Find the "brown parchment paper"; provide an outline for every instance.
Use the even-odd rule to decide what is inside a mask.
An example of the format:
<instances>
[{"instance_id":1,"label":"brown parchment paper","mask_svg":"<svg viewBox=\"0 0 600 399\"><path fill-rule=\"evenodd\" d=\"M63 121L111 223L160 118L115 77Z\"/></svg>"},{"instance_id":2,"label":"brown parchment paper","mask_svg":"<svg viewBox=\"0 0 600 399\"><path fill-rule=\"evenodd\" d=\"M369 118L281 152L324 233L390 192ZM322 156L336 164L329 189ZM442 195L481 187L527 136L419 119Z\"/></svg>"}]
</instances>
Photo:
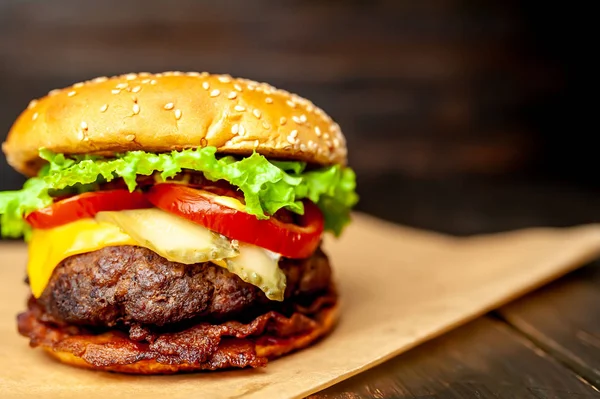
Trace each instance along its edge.
<instances>
[{"instance_id":1,"label":"brown parchment paper","mask_svg":"<svg viewBox=\"0 0 600 399\"><path fill-rule=\"evenodd\" d=\"M46 356L42 351L30 349L25 339L16 333L15 315L24 307L27 291L24 281L25 246L16 244L0 244L0 397L93 398L281 398L303 397L356 374L537 287L598 256L600 252L600 224L563 229L534 229L461 239L395 226L358 214L341 240L327 239L325 247L331 258L342 297L342 312L340 321L332 334L314 346L270 363L266 369L217 372L170 376L133 376L83 370L59 364Z\"/></svg>"}]
</instances>

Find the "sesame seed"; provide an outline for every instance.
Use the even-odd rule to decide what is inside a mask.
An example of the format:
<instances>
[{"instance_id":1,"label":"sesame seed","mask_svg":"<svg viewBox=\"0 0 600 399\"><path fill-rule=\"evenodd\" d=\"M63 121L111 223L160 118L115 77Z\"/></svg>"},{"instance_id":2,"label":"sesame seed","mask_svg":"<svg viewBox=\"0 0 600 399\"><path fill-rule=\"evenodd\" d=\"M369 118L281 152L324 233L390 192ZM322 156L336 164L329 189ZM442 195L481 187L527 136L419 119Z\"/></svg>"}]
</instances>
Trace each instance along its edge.
<instances>
[{"instance_id":1,"label":"sesame seed","mask_svg":"<svg viewBox=\"0 0 600 399\"><path fill-rule=\"evenodd\" d=\"M252 84L248 84L247 87L248 90L253 91L256 89L256 85Z\"/></svg>"},{"instance_id":2,"label":"sesame seed","mask_svg":"<svg viewBox=\"0 0 600 399\"><path fill-rule=\"evenodd\" d=\"M289 106L293 108L296 108L296 104L292 101L291 100L287 100L286 103Z\"/></svg>"},{"instance_id":3,"label":"sesame seed","mask_svg":"<svg viewBox=\"0 0 600 399\"><path fill-rule=\"evenodd\" d=\"M279 121L282 126L286 124L287 120L286 118L282 116Z\"/></svg>"},{"instance_id":4,"label":"sesame seed","mask_svg":"<svg viewBox=\"0 0 600 399\"><path fill-rule=\"evenodd\" d=\"M162 73L156 73L154 76L159 78L164 76L164 74Z\"/></svg>"},{"instance_id":5,"label":"sesame seed","mask_svg":"<svg viewBox=\"0 0 600 399\"><path fill-rule=\"evenodd\" d=\"M309 103L309 101L299 96L294 94L293 96L292 94L292 100L297 103L307 106Z\"/></svg>"},{"instance_id":6,"label":"sesame seed","mask_svg":"<svg viewBox=\"0 0 600 399\"><path fill-rule=\"evenodd\" d=\"M54 96L61 92L61 90L59 89L54 89L48 92L49 97L50 96Z\"/></svg>"},{"instance_id":7,"label":"sesame seed","mask_svg":"<svg viewBox=\"0 0 600 399\"><path fill-rule=\"evenodd\" d=\"M172 110L174 107L174 103L171 102L166 104L165 103L164 108L166 110Z\"/></svg>"},{"instance_id":8,"label":"sesame seed","mask_svg":"<svg viewBox=\"0 0 600 399\"><path fill-rule=\"evenodd\" d=\"M209 82L206 81L202 83L202 87L206 90L207 90L211 87L210 86Z\"/></svg>"},{"instance_id":9,"label":"sesame seed","mask_svg":"<svg viewBox=\"0 0 600 399\"><path fill-rule=\"evenodd\" d=\"M81 129L83 130L87 130L88 128L88 126L86 122L84 121L83 120L80 124Z\"/></svg>"},{"instance_id":10,"label":"sesame seed","mask_svg":"<svg viewBox=\"0 0 600 399\"><path fill-rule=\"evenodd\" d=\"M200 77L206 77L210 74L207 72L202 72L201 74L200 72Z\"/></svg>"},{"instance_id":11,"label":"sesame seed","mask_svg":"<svg viewBox=\"0 0 600 399\"><path fill-rule=\"evenodd\" d=\"M239 134L240 136L244 136L245 134L245 127L244 129L243 125L240 124L239 127Z\"/></svg>"},{"instance_id":12,"label":"sesame seed","mask_svg":"<svg viewBox=\"0 0 600 399\"><path fill-rule=\"evenodd\" d=\"M231 80L231 78L227 76L222 75L224 76L219 76L218 79L221 83L229 83Z\"/></svg>"},{"instance_id":13,"label":"sesame seed","mask_svg":"<svg viewBox=\"0 0 600 399\"><path fill-rule=\"evenodd\" d=\"M76 91L71 91L67 94L69 98L70 97L71 97L75 95L76 93Z\"/></svg>"},{"instance_id":14,"label":"sesame seed","mask_svg":"<svg viewBox=\"0 0 600 399\"><path fill-rule=\"evenodd\" d=\"M118 89L114 89L110 91L112 92L110 93L114 94L118 94L122 91Z\"/></svg>"},{"instance_id":15,"label":"sesame seed","mask_svg":"<svg viewBox=\"0 0 600 399\"><path fill-rule=\"evenodd\" d=\"M316 125L314 129L317 136L317 137L321 137L321 131L319 127L317 126Z\"/></svg>"},{"instance_id":16,"label":"sesame seed","mask_svg":"<svg viewBox=\"0 0 600 399\"><path fill-rule=\"evenodd\" d=\"M271 104L273 103L273 99L271 97L267 97L266 96L265 101L267 104Z\"/></svg>"},{"instance_id":17,"label":"sesame seed","mask_svg":"<svg viewBox=\"0 0 600 399\"><path fill-rule=\"evenodd\" d=\"M144 79L140 82L143 84L147 84L150 83L151 79Z\"/></svg>"},{"instance_id":18,"label":"sesame seed","mask_svg":"<svg viewBox=\"0 0 600 399\"><path fill-rule=\"evenodd\" d=\"M238 124L234 124L231 129L232 134L238 134L239 130L239 126Z\"/></svg>"},{"instance_id":19,"label":"sesame seed","mask_svg":"<svg viewBox=\"0 0 600 399\"><path fill-rule=\"evenodd\" d=\"M312 104L308 104L306 108L307 112L312 113L314 110L314 106Z\"/></svg>"},{"instance_id":20,"label":"sesame seed","mask_svg":"<svg viewBox=\"0 0 600 399\"><path fill-rule=\"evenodd\" d=\"M268 130L272 127L271 126L268 122L264 121L262 123L263 128L267 130Z\"/></svg>"},{"instance_id":21,"label":"sesame seed","mask_svg":"<svg viewBox=\"0 0 600 399\"><path fill-rule=\"evenodd\" d=\"M259 119L261 118L261 114L262 115L260 110L256 109L255 108L252 112L255 117Z\"/></svg>"},{"instance_id":22,"label":"sesame seed","mask_svg":"<svg viewBox=\"0 0 600 399\"><path fill-rule=\"evenodd\" d=\"M234 89L238 91L238 92L242 92L242 87L238 84L237 83L233 85Z\"/></svg>"},{"instance_id":23,"label":"sesame seed","mask_svg":"<svg viewBox=\"0 0 600 399\"><path fill-rule=\"evenodd\" d=\"M82 141L83 140L85 136L84 137L84 132L80 130L79 132L78 130L77 136L78 140Z\"/></svg>"},{"instance_id":24,"label":"sesame seed","mask_svg":"<svg viewBox=\"0 0 600 399\"><path fill-rule=\"evenodd\" d=\"M307 122L307 118L306 115L302 114L300 117L300 119L303 123Z\"/></svg>"},{"instance_id":25,"label":"sesame seed","mask_svg":"<svg viewBox=\"0 0 600 399\"><path fill-rule=\"evenodd\" d=\"M296 137L298 135L298 131L297 130L293 130L292 132L291 130L290 136L292 137Z\"/></svg>"},{"instance_id":26,"label":"sesame seed","mask_svg":"<svg viewBox=\"0 0 600 399\"><path fill-rule=\"evenodd\" d=\"M137 76L142 77L146 77L152 75L148 72L141 72L137 74L139 75Z\"/></svg>"},{"instance_id":27,"label":"sesame seed","mask_svg":"<svg viewBox=\"0 0 600 399\"><path fill-rule=\"evenodd\" d=\"M177 119L178 120L180 119L182 115L182 111L180 109L176 109L174 112L176 120Z\"/></svg>"},{"instance_id":28,"label":"sesame seed","mask_svg":"<svg viewBox=\"0 0 600 399\"><path fill-rule=\"evenodd\" d=\"M100 109L100 113L101 111L102 113L105 112L108 108L108 104L104 104Z\"/></svg>"},{"instance_id":29,"label":"sesame seed","mask_svg":"<svg viewBox=\"0 0 600 399\"><path fill-rule=\"evenodd\" d=\"M131 135L127 135L126 138L125 136L126 140L130 141L134 141L136 136L132 134L129 134Z\"/></svg>"},{"instance_id":30,"label":"sesame seed","mask_svg":"<svg viewBox=\"0 0 600 399\"><path fill-rule=\"evenodd\" d=\"M27 107L27 109L30 109L36 106L38 102L38 101L34 99L35 100L30 101Z\"/></svg>"},{"instance_id":31,"label":"sesame seed","mask_svg":"<svg viewBox=\"0 0 600 399\"><path fill-rule=\"evenodd\" d=\"M300 125L304 123L303 122L301 118L297 116L292 116L292 119L295 123Z\"/></svg>"},{"instance_id":32,"label":"sesame seed","mask_svg":"<svg viewBox=\"0 0 600 399\"><path fill-rule=\"evenodd\" d=\"M156 85L157 84L157 80L153 79L150 81L151 86L152 85Z\"/></svg>"},{"instance_id":33,"label":"sesame seed","mask_svg":"<svg viewBox=\"0 0 600 399\"><path fill-rule=\"evenodd\" d=\"M314 141L310 140L308 142L308 147L311 148L315 147L316 145L316 143Z\"/></svg>"},{"instance_id":34,"label":"sesame seed","mask_svg":"<svg viewBox=\"0 0 600 399\"><path fill-rule=\"evenodd\" d=\"M129 73L131 74L127 74L126 77L127 80L133 80L137 78L137 74L133 73Z\"/></svg>"},{"instance_id":35,"label":"sesame seed","mask_svg":"<svg viewBox=\"0 0 600 399\"><path fill-rule=\"evenodd\" d=\"M109 79L105 76L100 76L102 77L97 77L93 79L93 82L97 83L101 83Z\"/></svg>"},{"instance_id":36,"label":"sesame seed","mask_svg":"<svg viewBox=\"0 0 600 399\"><path fill-rule=\"evenodd\" d=\"M304 150L305 152L307 148L305 144L303 143L301 144L300 145L300 150L304 152Z\"/></svg>"},{"instance_id":37,"label":"sesame seed","mask_svg":"<svg viewBox=\"0 0 600 399\"><path fill-rule=\"evenodd\" d=\"M215 89L210 92L210 97L216 97L220 95L220 90L216 89Z\"/></svg>"},{"instance_id":38,"label":"sesame seed","mask_svg":"<svg viewBox=\"0 0 600 399\"><path fill-rule=\"evenodd\" d=\"M287 141L291 144L294 144L296 140L295 139L292 135L288 135L287 137Z\"/></svg>"},{"instance_id":39,"label":"sesame seed","mask_svg":"<svg viewBox=\"0 0 600 399\"><path fill-rule=\"evenodd\" d=\"M128 83L122 82L124 83L120 83L116 85L116 89L121 89L121 90L126 88L130 85Z\"/></svg>"},{"instance_id":40,"label":"sesame seed","mask_svg":"<svg viewBox=\"0 0 600 399\"><path fill-rule=\"evenodd\" d=\"M326 140L329 140L330 137L328 133L327 132L323 134L323 138Z\"/></svg>"},{"instance_id":41,"label":"sesame seed","mask_svg":"<svg viewBox=\"0 0 600 399\"><path fill-rule=\"evenodd\" d=\"M32 120L36 121L35 120L38 118L38 114L36 111L32 116Z\"/></svg>"},{"instance_id":42,"label":"sesame seed","mask_svg":"<svg viewBox=\"0 0 600 399\"><path fill-rule=\"evenodd\" d=\"M133 105L133 113L137 115L138 114L140 113L140 107L137 103Z\"/></svg>"},{"instance_id":43,"label":"sesame seed","mask_svg":"<svg viewBox=\"0 0 600 399\"><path fill-rule=\"evenodd\" d=\"M333 145L336 147L338 147L340 143L338 139L337 138L333 138Z\"/></svg>"},{"instance_id":44,"label":"sesame seed","mask_svg":"<svg viewBox=\"0 0 600 399\"><path fill-rule=\"evenodd\" d=\"M76 83L72 86L75 88L80 88L84 86L84 83L83 82L80 82Z\"/></svg>"},{"instance_id":45,"label":"sesame seed","mask_svg":"<svg viewBox=\"0 0 600 399\"><path fill-rule=\"evenodd\" d=\"M199 77L200 75L200 73L196 72L188 72L187 74L188 76Z\"/></svg>"},{"instance_id":46,"label":"sesame seed","mask_svg":"<svg viewBox=\"0 0 600 399\"><path fill-rule=\"evenodd\" d=\"M259 145L259 140L255 140L254 144L254 148L257 148Z\"/></svg>"},{"instance_id":47,"label":"sesame seed","mask_svg":"<svg viewBox=\"0 0 600 399\"><path fill-rule=\"evenodd\" d=\"M235 99L237 96L237 92L233 91L229 93L228 98L231 99Z\"/></svg>"},{"instance_id":48,"label":"sesame seed","mask_svg":"<svg viewBox=\"0 0 600 399\"><path fill-rule=\"evenodd\" d=\"M173 71L172 74L174 76L181 76L183 73L179 71Z\"/></svg>"},{"instance_id":49,"label":"sesame seed","mask_svg":"<svg viewBox=\"0 0 600 399\"><path fill-rule=\"evenodd\" d=\"M236 105L234 108L235 111L242 112L246 110L246 108L240 105Z\"/></svg>"},{"instance_id":50,"label":"sesame seed","mask_svg":"<svg viewBox=\"0 0 600 399\"><path fill-rule=\"evenodd\" d=\"M141 89L141 86L136 86L130 90L134 93L138 93Z\"/></svg>"}]
</instances>

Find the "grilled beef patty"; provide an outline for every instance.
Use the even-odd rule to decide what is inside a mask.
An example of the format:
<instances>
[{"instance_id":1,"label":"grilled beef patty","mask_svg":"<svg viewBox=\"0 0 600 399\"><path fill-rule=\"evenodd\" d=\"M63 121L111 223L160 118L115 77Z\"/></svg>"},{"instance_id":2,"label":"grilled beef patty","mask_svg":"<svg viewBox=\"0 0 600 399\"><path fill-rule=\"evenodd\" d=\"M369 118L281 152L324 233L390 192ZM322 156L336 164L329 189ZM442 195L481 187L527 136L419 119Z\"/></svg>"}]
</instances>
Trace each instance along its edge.
<instances>
[{"instance_id":1,"label":"grilled beef patty","mask_svg":"<svg viewBox=\"0 0 600 399\"><path fill-rule=\"evenodd\" d=\"M319 249L310 258L299 260L282 258L279 264L287 279L284 304L268 300L257 286L246 283L226 269L211 263L188 265L169 261L149 249L133 246L115 246L67 258L57 266L46 288L37 302L44 310L45 320L61 324L73 324L85 326L105 327L141 325L163 326L193 320L227 320L256 309L262 311L281 306L288 302L298 302L304 298L308 299L327 290L331 281L331 270L326 255Z\"/></svg>"}]
</instances>

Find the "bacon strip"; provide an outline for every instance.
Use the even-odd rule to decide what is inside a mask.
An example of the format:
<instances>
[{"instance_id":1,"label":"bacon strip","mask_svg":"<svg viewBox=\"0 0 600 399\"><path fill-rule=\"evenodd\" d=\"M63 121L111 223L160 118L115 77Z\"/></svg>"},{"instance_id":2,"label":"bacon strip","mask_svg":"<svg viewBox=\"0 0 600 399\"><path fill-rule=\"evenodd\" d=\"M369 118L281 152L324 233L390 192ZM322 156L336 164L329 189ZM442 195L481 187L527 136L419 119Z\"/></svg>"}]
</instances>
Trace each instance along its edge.
<instances>
[{"instance_id":1,"label":"bacon strip","mask_svg":"<svg viewBox=\"0 0 600 399\"><path fill-rule=\"evenodd\" d=\"M297 312L288 317L273 311L260 315L248 324L232 321L216 325L202 323L178 332L157 334L149 341L135 341L124 332L117 330L95 333L78 326L61 326L41 321L44 312L34 300L30 300L28 310L18 315L18 325L19 333L29 338L31 347L41 346L45 349L60 354L56 356L67 362L86 367L136 373L156 373L158 368L160 373L197 370L210 370L247 367L258 368L266 365L270 354L280 355L309 344L332 327L325 322L327 311L335 301L335 297L327 295L315 301L322 306L321 311L310 315ZM79 359L66 360L65 355Z\"/></svg>"}]
</instances>

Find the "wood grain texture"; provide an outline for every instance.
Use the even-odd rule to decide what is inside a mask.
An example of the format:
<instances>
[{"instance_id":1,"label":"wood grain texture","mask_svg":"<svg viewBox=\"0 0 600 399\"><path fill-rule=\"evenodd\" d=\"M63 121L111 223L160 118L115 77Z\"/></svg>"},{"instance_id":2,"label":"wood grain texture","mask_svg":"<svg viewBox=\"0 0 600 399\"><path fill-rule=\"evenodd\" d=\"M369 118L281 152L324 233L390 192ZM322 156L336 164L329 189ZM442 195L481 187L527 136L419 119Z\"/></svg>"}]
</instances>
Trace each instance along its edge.
<instances>
[{"instance_id":1,"label":"wood grain texture","mask_svg":"<svg viewBox=\"0 0 600 399\"><path fill-rule=\"evenodd\" d=\"M596 263L571 274L566 278L556 282L499 310L500 316L542 348L595 386L600 387L600 313L597 308L600 301L600 264Z\"/></svg>"},{"instance_id":2,"label":"wood grain texture","mask_svg":"<svg viewBox=\"0 0 600 399\"><path fill-rule=\"evenodd\" d=\"M566 399L571 398L599 398L600 393L548 355L537 348L530 342L514 332L503 323L489 317L484 317L399 356L373 369L309 397L311 399L364 398L396 398L400 399L417 398L461 399L466 398L491 399L550 398Z\"/></svg>"},{"instance_id":3,"label":"wood grain texture","mask_svg":"<svg viewBox=\"0 0 600 399\"><path fill-rule=\"evenodd\" d=\"M263 80L307 96L332 113L348 136L351 162L358 172L362 209L397 222L450 233L469 234L540 225L564 226L597 220L596 193L584 193L573 188L490 181L468 185L462 176L469 173L492 175L520 171L546 157L551 172L577 176L591 175L596 183L595 146L589 144L586 113L575 89L565 93L564 86L587 88L591 75L581 69L579 49L571 44L584 39L573 26L565 27L570 15L584 13L581 6L545 3L543 16L535 3L496 0L481 2L458 0L348 0L344 1L296 0L226 0L215 2L184 0L107 0L99 3L75 0L35 1L0 0L0 139L32 97L85 78L134 70L193 69L221 71ZM574 289L561 297L562 322L532 319L531 312L517 314L534 327L538 337L558 341L558 354L575 354L589 366L595 340L594 326L569 314L582 307L597 315L597 299ZM0 161L0 190L19 187L24 179L9 168L2 157ZM434 181L400 181L399 174L418 178L442 177ZM474 390L462 390L462 397L476 397L481 390L473 379ZM536 397L576 398L563 392L548 394L538 392ZM591 334L577 336L580 327Z\"/></svg>"},{"instance_id":4,"label":"wood grain texture","mask_svg":"<svg viewBox=\"0 0 600 399\"><path fill-rule=\"evenodd\" d=\"M410 179L394 174L385 174L371 179L359 179L358 190L361 197L360 207L364 212L404 225L460 236L486 233L496 231L506 231L534 226L566 227L600 221L600 204L597 191L583 189L573 184L507 179Z\"/></svg>"},{"instance_id":5,"label":"wood grain texture","mask_svg":"<svg viewBox=\"0 0 600 399\"><path fill-rule=\"evenodd\" d=\"M549 91L555 90L560 71L527 41L531 34L523 20L521 6L515 1L472 2L461 0L428 0L424 1L380 0L317 1L313 0L230 0L214 2L186 0L110 0L86 3L78 0L32 1L0 0L0 138L31 98L44 94L49 90L99 75L146 70L153 72L171 69L206 70L263 80L309 98L333 115L348 136L351 162L364 177L391 170L417 176L450 175L466 173L501 173L521 168L533 156L533 132L524 113ZM18 185L19 179L0 162L0 189Z\"/></svg>"}]
</instances>

